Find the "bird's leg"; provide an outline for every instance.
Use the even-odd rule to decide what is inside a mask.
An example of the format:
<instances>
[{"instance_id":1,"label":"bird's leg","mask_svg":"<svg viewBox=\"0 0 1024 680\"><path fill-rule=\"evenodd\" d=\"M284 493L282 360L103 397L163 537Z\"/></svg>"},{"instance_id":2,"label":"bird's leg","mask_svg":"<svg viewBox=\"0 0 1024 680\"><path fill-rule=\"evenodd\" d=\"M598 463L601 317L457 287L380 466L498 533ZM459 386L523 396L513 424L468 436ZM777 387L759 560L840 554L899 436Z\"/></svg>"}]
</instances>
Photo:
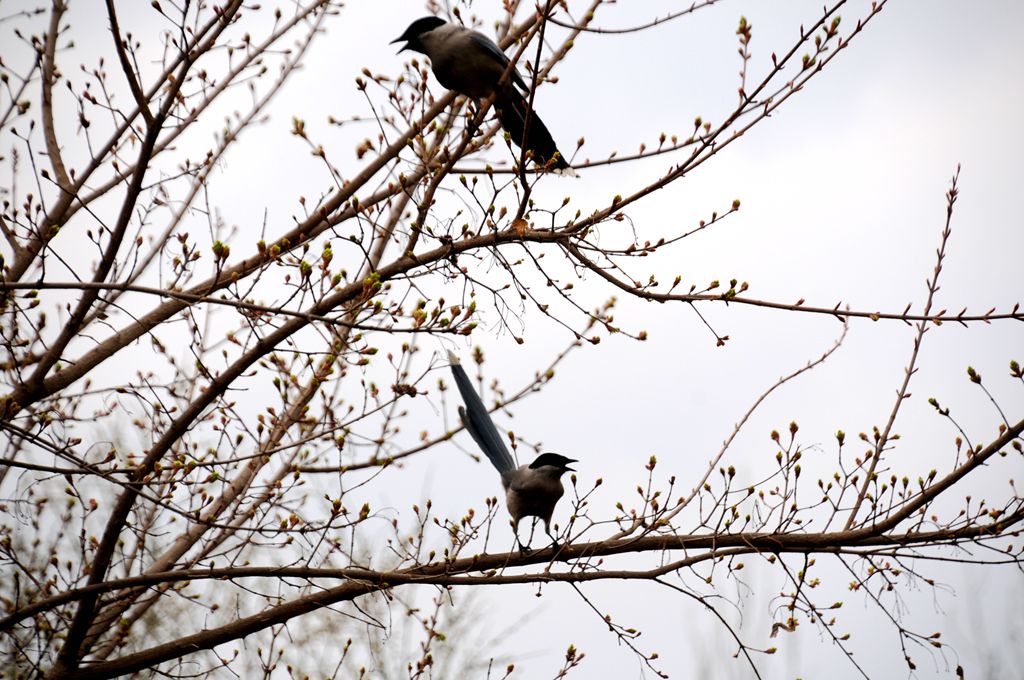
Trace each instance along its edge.
<instances>
[{"instance_id":1,"label":"bird's leg","mask_svg":"<svg viewBox=\"0 0 1024 680\"><path fill-rule=\"evenodd\" d=\"M477 114L479 110L479 106L477 102L471 98L467 98L466 108L467 114L467 119L471 122L476 119Z\"/></svg>"},{"instance_id":2,"label":"bird's leg","mask_svg":"<svg viewBox=\"0 0 1024 680\"><path fill-rule=\"evenodd\" d=\"M536 519L535 517L531 524L531 531L526 545L524 546L520 541L520 551L523 555L528 554L533 550L529 547L532 542L536 525ZM516 537L518 541L518 531L516 531Z\"/></svg>"},{"instance_id":3,"label":"bird's leg","mask_svg":"<svg viewBox=\"0 0 1024 680\"><path fill-rule=\"evenodd\" d=\"M549 524L545 523L545 532L552 541L552 548L556 553L561 547L561 545L556 537L551 533Z\"/></svg>"},{"instance_id":4,"label":"bird's leg","mask_svg":"<svg viewBox=\"0 0 1024 680\"><path fill-rule=\"evenodd\" d=\"M516 545L519 547L519 550L522 555L526 555L530 553L531 549L527 546L523 545L519 537L518 530L518 522L516 521L512 523L513 527ZM531 541L532 539L532 530L531 532Z\"/></svg>"},{"instance_id":5,"label":"bird's leg","mask_svg":"<svg viewBox=\"0 0 1024 680\"><path fill-rule=\"evenodd\" d=\"M546 522L545 527L545 531L552 542L552 546L553 554L552 561L560 559L564 561L568 561L568 558L559 558L562 549L568 545L568 538L565 543L560 543L557 537L556 537L551 533L549 525Z\"/></svg>"}]
</instances>

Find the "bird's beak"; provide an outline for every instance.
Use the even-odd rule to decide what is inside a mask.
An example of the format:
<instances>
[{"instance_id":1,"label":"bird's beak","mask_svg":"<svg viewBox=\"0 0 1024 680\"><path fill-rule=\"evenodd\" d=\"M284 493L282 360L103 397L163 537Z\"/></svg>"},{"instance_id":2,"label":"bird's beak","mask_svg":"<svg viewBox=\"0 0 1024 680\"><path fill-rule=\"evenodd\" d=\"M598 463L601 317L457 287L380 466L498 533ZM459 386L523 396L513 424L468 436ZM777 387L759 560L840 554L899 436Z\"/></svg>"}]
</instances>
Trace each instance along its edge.
<instances>
[{"instance_id":1,"label":"bird's beak","mask_svg":"<svg viewBox=\"0 0 1024 680\"><path fill-rule=\"evenodd\" d=\"M565 469L568 471L572 471L575 472L576 470L566 465ZM579 461L575 459L568 459L568 463L574 463Z\"/></svg>"},{"instance_id":2,"label":"bird's beak","mask_svg":"<svg viewBox=\"0 0 1024 680\"><path fill-rule=\"evenodd\" d=\"M389 43L389 44L393 44L407 40L405 37L399 37ZM408 50L408 44L405 44L396 54L406 50L407 48Z\"/></svg>"}]
</instances>

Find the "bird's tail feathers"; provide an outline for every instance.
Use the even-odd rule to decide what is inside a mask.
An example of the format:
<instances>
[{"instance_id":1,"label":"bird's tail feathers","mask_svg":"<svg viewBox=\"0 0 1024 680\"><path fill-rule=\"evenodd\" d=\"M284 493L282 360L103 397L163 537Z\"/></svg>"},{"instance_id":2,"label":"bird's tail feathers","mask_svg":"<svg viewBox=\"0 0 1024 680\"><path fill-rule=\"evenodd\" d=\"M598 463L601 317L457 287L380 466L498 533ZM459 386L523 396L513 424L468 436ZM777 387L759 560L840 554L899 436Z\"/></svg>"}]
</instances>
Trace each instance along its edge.
<instances>
[{"instance_id":1,"label":"bird's tail feathers","mask_svg":"<svg viewBox=\"0 0 1024 680\"><path fill-rule=\"evenodd\" d=\"M449 351L449 359L456 384L466 407L459 407L459 415L465 427L480 448L501 474L515 469L515 464L502 438L481 399L472 385L468 376L455 355Z\"/></svg>"},{"instance_id":2,"label":"bird's tail feathers","mask_svg":"<svg viewBox=\"0 0 1024 680\"><path fill-rule=\"evenodd\" d=\"M528 102L522 94L509 87L496 98L495 106L500 124L517 146L524 147L532 153L534 162L539 166L548 166L551 171L568 176L576 175L558 148L549 131L535 111L530 117L528 131L526 127L526 121L529 110Z\"/></svg>"}]
</instances>

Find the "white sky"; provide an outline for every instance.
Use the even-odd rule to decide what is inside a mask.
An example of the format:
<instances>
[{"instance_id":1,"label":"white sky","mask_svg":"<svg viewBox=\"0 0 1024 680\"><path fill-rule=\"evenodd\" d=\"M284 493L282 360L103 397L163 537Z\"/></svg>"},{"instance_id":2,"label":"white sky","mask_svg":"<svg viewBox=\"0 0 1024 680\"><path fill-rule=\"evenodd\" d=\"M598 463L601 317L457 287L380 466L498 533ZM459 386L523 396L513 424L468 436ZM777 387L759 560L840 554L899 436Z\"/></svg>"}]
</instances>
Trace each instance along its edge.
<instances>
[{"instance_id":1,"label":"white sky","mask_svg":"<svg viewBox=\"0 0 1024 680\"><path fill-rule=\"evenodd\" d=\"M910 302L920 310L944 218L944 193L959 162L961 190L937 307L1004 310L1021 300L1024 230L1020 213L1024 45L1019 36L1024 7L1020 2L892 2L829 68L766 122L695 173L627 211L642 239L681 231L739 197L742 212L676 248L670 262L639 261L633 272L682 273L685 281L744 279L755 297L896 312ZM615 500L628 501L650 455L658 456L661 480L674 473L687 492L738 418L773 380L821 354L841 332L835 320L738 307L702 306L709 323L732 339L721 349L690 309L631 302L619 295L618 324L651 333L646 345L612 337L575 355L541 394L515 407L515 420L498 423L576 459L582 487L606 479L591 512L612 516ZM613 149L628 153L663 130L685 136L697 115L716 122L734 104L739 62L734 31L741 14L753 25L751 77L764 73L772 51L786 51L800 24L816 20L820 1L728 1L636 36L583 36L558 72L559 84L541 89L535 105L564 151L586 136L583 155L597 159ZM229 157L211 195L228 223L254 235L268 214L268 235L285 230L301 196L315 197L329 182L304 145L286 133L298 115L347 171L357 167L350 139L326 125L326 116L369 112L352 81L362 67L397 76L403 60L388 43L424 12L421 2L355 2L329 24L299 74L272 106L271 119ZM827 364L780 390L750 422L726 459L753 480L775 457L768 433L798 420L803 445L817 444L823 466L834 456L834 432L841 428L850 435L884 425L911 349L912 329L901 324L854 321L845 345ZM914 477L951 460L954 432L925 402L930 395L949 405L969 434L991 440L999 416L965 377L967 364L978 369L1012 420L1024 410L1024 394L1008 379L1008 359L1024 360L1024 326L1005 322L966 329L949 323L928 333L909 401L896 425L903 438L892 457L893 471ZM519 658L515 677L551 677L570 642L589 655L576 677L644 677L640 666L569 589L546 587L540 599L527 588L489 591L481 626L495 632L539 606L539 614L506 638L499 651ZM970 674L985 672L986 657L1020 632L1021 574L1008 569L949 569L927 566L957 593L910 592L906 615L921 631L941 628ZM673 677L746 678L748 669L727 654L728 641L699 606L644 584L600 584L585 590L620 623L643 629L640 648L661 653L661 667ZM374 507L404 508L427 497L453 518L501 489L493 470L447 445L383 477L390 489L372 488ZM858 677L838 652L810 626L770 642L769 595L781 586L772 572L751 570L743 630L753 644L780 646L776 658L759 658L766 678ZM513 389L571 339L561 327L533 315L522 348L506 335L481 329L471 339L487 353L486 375ZM846 591L849 574L822 572L836 598L844 600L843 631L852 631L858 660L878 678L906 675L893 632L862 596ZM555 200L568 193L584 213L655 179L673 159L660 157L642 165L587 169L579 180L546 179L540 193ZM619 27L664 14L678 2L624 2L599 10L596 26ZM1005 480L1024 471L1020 458L1001 460L973 489L1005 497ZM411 441L420 428L438 429L438 400L415 399L403 430ZM82 58L106 49L109 34L101 24L76 36ZM581 295L595 303L614 293L592 275ZM926 653L914 651L921 677L932 677L936 667ZM490 20L501 3L477 1L472 9ZM843 22L863 16L867 2L851 2ZM722 595L735 596L734 583L721 578ZM71 23L104 20L85 11ZM615 242L614 227L604 226L601 237ZM254 237L232 249L245 256ZM565 500L555 518L565 522ZM472 450L467 436L455 443Z\"/></svg>"},{"instance_id":2,"label":"white sky","mask_svg":"<svg viewBox=\"0 0 1024 680\"><path fill-rule=\"evenodd\" d=\"M1023 9L1016 3L892 3L819 80L711 165L628 211L642 237L657 238L742 198L742 212L719 228L687 241L674 268L694 283L734 277L751 282L755 297L896 311L913 301L920 310L944 218L943 194L958 163L963 165L953 232L937 305L943 309L1009 307L1021 299L1024 229L1014 201L1024 178L1020 163L1024 49L1015 32ZM692 313L687 310L623 302L616 321L652 333L645 346L614 338L572 359L543 394L516 409L515 430L582 461L577 465L583 485L600 475L609 483L600 499L628 501L649 455L659 456L662 475L677 474L687 490L743 411L773 380L820 354L840 332L834 320L747 309L701 308L718 331L733 338L720 349ZM733 31L741 13L754 25L752 73L762 73L772 50L784 50L801 22L811 23L821 3L727 2L637 38L583 39L560 73L560 83L538 99L538 110L563 145L583 134L591 158L608 149L631 150L661 130L683 133L696 114L715 120L733 101L739 64ZM861 432L884 424L911 348L912 330L900 324L853 323L846 344L829 363L779 391L748 425L728 461L750 471L775 455L767 433L797 419L804 444L821 443L821 456L834 455L834 431ZM907 407L896 424L902 438L892 469L915 477L950 457L954 432L934 415L925 398L938 397L976 436L991 437L998 418L982 395L968 389L965 367L973 364L1016 414L1024 403L1008 379L1006 364L1024 348L1019 323L967 329L946 325L929 333ZM905 618L927 631L941 628L969 672L984 674L1003 641L1011 645L1023 591L1019 571L998 569L932 571L959 594L910 593ZM586 590L618 622L642 629L641 649L658 651L672 677L749 677L747 669L720 650L733 648L699 607L651 586L613 584ZM547 649L549 654L526 660L523 677L543 677L571 641L591 655L583 677L641 677L639 665L571 593L545 588L541 615L508 642L510 649ZM824 571L835 598L847 602L840 621L854 635L858 661L877 678L906 674L892 629L864 599L846 590L849 574ZM775 659L761 659L767 677L858 677L833 646L805 625L800 633L774 640L781 650ZM564 341L553 324L531 327L526 347L517 348L507 338L473 339L488 350L487 370L508 385L534 369L543 351ZM572 189L574 204L588 207L657 176L665 164L655 160L643 169L589 170ZM462 489L497 485L486 463L464 472L465 459L453 457L450 466L459 466L458 484L448 484L435 464L423 462L424 494L460 508ZM762 572L752 577L744 633L768 647L769 597L780 583ZM621 26L662 11L667 5L623 3L599 15L598 25ZM982 485L995 495L1023 469L1018 458ZM511 618L538 603L524 587L522 603L507 595L496 601ZM913 651L922 678L937 670L925 653ZM859 15L863 3L842 12L848 22ZM609 292L591 276L595 299ZM938 672L952 673L939 659Z\"/></svg>"}]
</instances>

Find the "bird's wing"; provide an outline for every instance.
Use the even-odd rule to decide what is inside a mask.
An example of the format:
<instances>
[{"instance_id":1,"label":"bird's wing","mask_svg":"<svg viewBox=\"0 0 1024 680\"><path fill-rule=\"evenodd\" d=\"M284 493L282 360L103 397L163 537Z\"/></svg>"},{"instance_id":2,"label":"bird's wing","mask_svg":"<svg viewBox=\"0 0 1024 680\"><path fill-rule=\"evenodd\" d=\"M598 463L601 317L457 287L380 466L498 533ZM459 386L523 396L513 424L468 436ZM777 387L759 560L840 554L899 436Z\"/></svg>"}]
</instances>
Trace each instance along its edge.
<instances>
[{"instance_id":1,"label":"bird's wing","mask_svg":"<svg viewBox=\"0 0 1024 680\"><path fill-rule=\"evenodd\" d=\"M455 381L466 407L459 407L459 414L466 428L481 449L501 474L514 469L515 464L499 433L482 401L472 385L468 376L455 356L449 352L451 367Z\"/></svg>"},{"instance_id":2,"label":"bird's wing","mask_svg":"<svg viewBox=\"0 0 1024 680\"><path fill-rule=\"evenodd\" d=\"M508 57L490 38L476 31L472 31L469 35L472 42L477 46L483 49L486 54L492 58L500 65L503 71L507 67L510 61ZM525 91L528 87L516 68L513 67L510 76L511 80Z\"/></svg>"}]
</instances>

